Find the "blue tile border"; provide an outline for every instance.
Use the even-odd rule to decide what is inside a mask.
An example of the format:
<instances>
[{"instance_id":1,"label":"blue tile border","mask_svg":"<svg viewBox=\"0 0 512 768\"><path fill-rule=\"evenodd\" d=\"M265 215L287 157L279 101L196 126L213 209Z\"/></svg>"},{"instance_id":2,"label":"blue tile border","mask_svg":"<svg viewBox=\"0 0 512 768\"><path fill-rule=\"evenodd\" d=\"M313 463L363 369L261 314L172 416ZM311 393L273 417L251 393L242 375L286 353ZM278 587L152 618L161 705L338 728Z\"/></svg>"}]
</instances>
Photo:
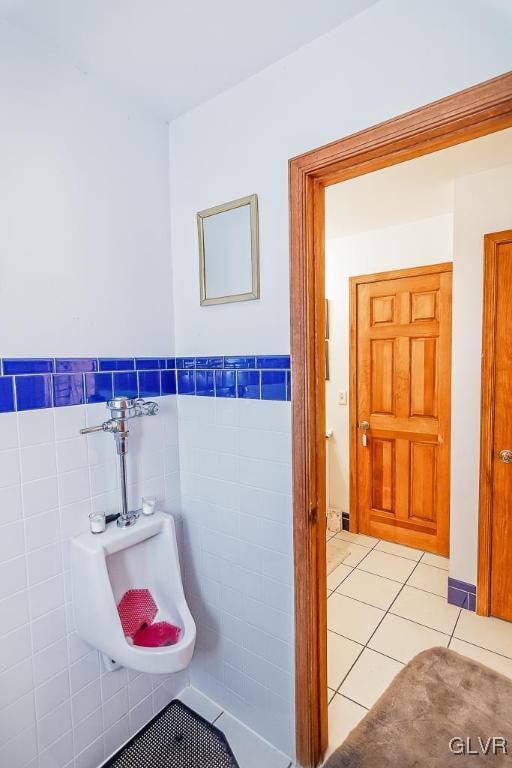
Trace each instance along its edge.
<instances>
[{"instance_id":1,"label":"blue tile border","mask_svg":"<svg viewBox=\"0 0 512 768\"><path fill-rule=\"evenodd\" d=\"M136 397L154 397L164 395L191 395L195 396L276 401L291 401L290 355L213 355L193 357L120 357L100 358L84 357L52 358L1 358L0 363L0 413L105 402L118 393Z\"/></svg>"},{"instance_id":2,"label":"blue tile border","mask_svg":"<svg viewBox=\"0 0 512 768\"><path fill-rule=\"evenodd\" d=\"M476 588L474 585L449 577L448 580L448 594L447 598L449 603L458 607L472 611L476 611Z\"/></svg>"}]
</instances>

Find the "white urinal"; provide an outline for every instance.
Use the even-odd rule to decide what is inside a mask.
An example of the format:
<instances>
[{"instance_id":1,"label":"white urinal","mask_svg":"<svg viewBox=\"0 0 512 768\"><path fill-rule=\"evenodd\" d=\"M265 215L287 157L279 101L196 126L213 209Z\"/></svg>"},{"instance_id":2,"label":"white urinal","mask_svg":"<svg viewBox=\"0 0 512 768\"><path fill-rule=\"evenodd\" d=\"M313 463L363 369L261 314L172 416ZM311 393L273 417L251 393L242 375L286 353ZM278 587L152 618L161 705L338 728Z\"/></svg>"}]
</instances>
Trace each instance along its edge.
<instances>
[{"instance_id":1,"label":"white urinal","mask_svg":"<svg viewBox=\"0 0 512 768\"><path fill-rule=\"evenodd\" d=\"M172 673L184 669L191 662L196 636L196 627L184 596L179 563L174 521L171 516L161 513L146 517L142 515L134 526L122 529L112 524L101 534L85 533L71 540L71 562L74 608L77 631L84 640L104 654L104 658L138 671L149 673ZM117 609L120 600L129 589L149 589L158 607L157 621L166 621L181 628L181 637L175 645L155 648L142 647L130 644L125 637Z\"/></svg>"}]
</instances>

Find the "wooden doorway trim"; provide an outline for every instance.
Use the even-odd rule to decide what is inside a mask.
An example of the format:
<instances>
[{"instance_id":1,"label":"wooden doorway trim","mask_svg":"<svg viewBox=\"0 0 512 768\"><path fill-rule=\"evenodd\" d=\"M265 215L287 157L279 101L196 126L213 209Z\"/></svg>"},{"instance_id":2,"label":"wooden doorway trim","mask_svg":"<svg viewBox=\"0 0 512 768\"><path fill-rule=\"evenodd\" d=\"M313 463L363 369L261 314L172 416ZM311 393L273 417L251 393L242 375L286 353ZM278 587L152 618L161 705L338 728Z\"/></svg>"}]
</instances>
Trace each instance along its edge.
<instances>
[{"instance_id":1,"label":"wooden doorway trim","mask_svg":"<svg viewBox=\"0 0 512 768\"><path fill-rule=\"evenodd\" d=\"M484 235L484 290L482 348L481 438L480 463L479 535L477 590L477 602L476 609L478 614L489 616L491 612L491 581L493 506L492 502L494 430L495 368L497 303L498 255L499 245L512 242L512 230Z\"/></svg>"},{"instance_id":2,"label":"wooden doorway trim","mask_svg":"<svg viewBox=\"0 0 512 768\"><path fill-rule=\"evenodd\" d=\"M311 768L320 763L327 745L325 500L325 365L324 332L325 315L324 288L324 187L512 126L512 76L511 72L292 159L289 165L290 219L290 258L292 389L294 568L295 582L296 757L300 766Z\"/></svg>"}]
</instances>

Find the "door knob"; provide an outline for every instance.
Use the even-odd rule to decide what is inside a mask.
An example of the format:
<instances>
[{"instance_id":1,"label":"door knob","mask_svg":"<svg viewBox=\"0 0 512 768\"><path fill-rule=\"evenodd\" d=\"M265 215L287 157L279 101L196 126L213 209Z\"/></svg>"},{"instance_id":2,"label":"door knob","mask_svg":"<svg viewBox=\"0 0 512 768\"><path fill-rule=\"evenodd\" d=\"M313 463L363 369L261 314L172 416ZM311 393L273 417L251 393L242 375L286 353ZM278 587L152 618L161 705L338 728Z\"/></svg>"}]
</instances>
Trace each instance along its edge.
<instances>
[{"instance_id":1,"label":"door knob","mask_svg":"<svg viewBox=\"0 0 512 768\"><path fill-rule=\"evenodd\" d=\"M368 443L367 438L366 432L370 427L369 422L367 421L363 421L359 422L358 427L363 430L362 441L362 446L366 448Z\"/></svg>"},{"instance_id":2,"label":"door knob","mask_svg":"<svg viewBox=\"0 0 512 768\"><path fill-rule=\"evenodd\" d=\"M505 450L500 451L499 456L500 460L504 463L512 463L512 450L507 449L503 449Z\"/></svg>"}]
</instances>

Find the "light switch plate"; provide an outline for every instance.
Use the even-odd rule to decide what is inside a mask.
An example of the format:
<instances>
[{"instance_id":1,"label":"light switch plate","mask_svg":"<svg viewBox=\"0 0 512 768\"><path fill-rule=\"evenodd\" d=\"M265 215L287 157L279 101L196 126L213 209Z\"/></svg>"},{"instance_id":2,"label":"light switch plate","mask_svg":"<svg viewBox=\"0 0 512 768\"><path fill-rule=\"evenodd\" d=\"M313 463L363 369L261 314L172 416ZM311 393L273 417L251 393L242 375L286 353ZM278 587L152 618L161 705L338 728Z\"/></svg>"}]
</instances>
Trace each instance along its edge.
<instances>
[{"instance_id":1,"label":"light switch plate","mask_svg":"<svg viewBox=\"0 0 512 768\"><path fill-rule=\"evenodd\" d=\"M346 406L347 404L347 391L340 391L338 394L338 404L341 406Z\"/></svg>"}]
</instances>

